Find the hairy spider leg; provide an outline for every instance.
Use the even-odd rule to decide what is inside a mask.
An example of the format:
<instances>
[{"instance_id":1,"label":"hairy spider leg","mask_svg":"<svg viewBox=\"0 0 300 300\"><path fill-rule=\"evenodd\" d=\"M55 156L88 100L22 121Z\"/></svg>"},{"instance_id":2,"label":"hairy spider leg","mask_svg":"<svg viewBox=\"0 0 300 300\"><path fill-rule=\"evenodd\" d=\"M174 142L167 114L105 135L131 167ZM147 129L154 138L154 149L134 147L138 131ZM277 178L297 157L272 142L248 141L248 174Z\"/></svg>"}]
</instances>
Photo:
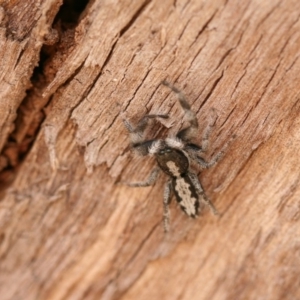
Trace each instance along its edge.
<instances>
[{"instance_id":1,"label":"hairy spider leg","mask_svg":"<svg viewBox=\"0 0 300 300\"><path fill-rule=\"evenodd\" d=\"M208 162L206 161L201 157L196 154L203 152L204 152L203 148L198 146L194 144L188 144L185 150L187 151L192 160L196 162L201 168L207 169L213 166L218 163L218 162L223 156L226 151L226 150L234 139L236 138L236 135L233 135L229 140L223 147L221 151L220 151Z\"/></svg>"},{"instance_id":2,"label":"hairy spider leg","mask_svg":"<svg viewBox=\"0 0 300 300\"><path fill-rule=\"evenodd\" d=\"M196 136L198 127L198 121L196 117L196 115L192 110L183 93L178 89L165 80L161 82L163 83L162 84L170 88L173 92L177 94L178 99L181 106L184 111L185 115L185 119L189 124L187 127L179 131L176 136L177 137L182 140L186 142L190 141L192 139Z\"/></svg>"},{"instance_id":3,"label":"hairy spider leg","mask_svg":"<svg viewBox=\"0 0 300 300\"><path fill-rule=\"evenodd\" d=\"M164 227L164 231L167 232L169 231L170 217L170 211L169 206L171 202L171 195L172 181L170 178L165 185L163 202L164 208Z\"/></svg>"},{"instance_id":4,"label":"hairy spider leg","mask_svg":"<svg viewBox=\"0 0 300 300\"><path fill-rule=\"evenodd\" d=\"M138 123L136 127L135 127L125 118L123 118L123 122L125 126L130 133L130 136L133 142L134 143L143 141L144 137L144 133L148 125L149 120L158 118L165 119L169 118L169 116L167 115L145 115Z\"/></svg>"},{"instance_id":5,"label":"hairy spider leg","mask_svg":"<svg viewBox=\"0 0 300 300\"><path fill-rule=\"evenodd\" d=\"M215 124L217 117L216 112L214 108L213 108L210 110L214 113L214 117L211 116L209 121L203 133L202 138L201 146L202 152L206 152L209 147L209 140L211 133L212 130Z\"/></svg>"},{"instance_id":6,"label":"hairy spider leg","mask_svg":"<svg viewBox=\"0 0 300 300\"><path fill-rule=\"evenodd\" d=\"M209 162L205 161L202 157L198 156L191 156L191 157L201 168L206 169L207 169L215 165L221 159L224 154L224 152L222 151L216 154Z\"/></svg>"},{"instance_id":7,"label":"hairy spider leg","mask_svg":"<svg viewBox=\"0 0 300 300\"><path fill-rule=\"evenodd\" d=\"M149 149L156 140L146 140L145 142L145 138L144 134L150 119L157 119L161 118L165 119L169 118L169 116L165 114L151 114L149 115L145 115L138 123L136 127L133 127L133 126L127 119L123 118L123 122L125 126L130 133L131 143L132 141L132 146L136 151L138 154L144 156L149 154Z\"/></svg>"},{"instance_id":8,"label":"hairy spider leg","mask_svg":"<svg viewBox=\"0 0 300 300\"><path fill-rule=\"evenodd\" d=\"M146 115L138 122L137 126L134 131L135 133L139 133L143 134L146 129L148 125L148 121L151 119L157 119L161 118L165 119L169 118L169 115L163 114L148 114L150 115Z\"/></svg>"},{"instance_id":9,"label":"hairy spider leg","mask_svg":"<svg viewBox=\"0 0 300 300\"><path fill-rule=\"evenodd\" d=\"M214 159L210 162L209 163L205 161L202 157L198 156L198 154L203 153L207 151L209 147L209 140L212 129L214 126L216 119L216 117L212 118L211 119L211 120L207 125L203 133L202 138L201 147L196 144L192 143L188 143L185 147L185 151L187 151L192 160L199 164L202 168L208 168L216 164L221 157L223 153L218 153ZM212 108L213 112L215 112L214 108L213 110Z\"/></svg>"},{"instance_id":10,"label":"hairy spider leg","mask_svg":"<svg viewBox=\"0 0 300 300\"><path fill-rule=\"evenodd\" d=\"M219 214L217 210L213 204L205 193L196 174L189 172L188 176L189 176L195 187L197 192L200 197L199 198L200 202L202 199L204 203L209 206L209 207L211 211L214 215L218 215ZM200 212L200 209L199 210Z\"/></svg>"},{"instance_id":11,"label":"hairy spider leg","mask_svg":"<svg viewBox=\"0 0 300 300\"><path fill-rule=\"evenodd\" d=\"M204 153L203 148L195 144L188 144L185 148L185 150L188 154L191 159L198 164L201 168L206 169L207 169L215 165L222 157L224 153L224 150L223 150L216 154L214 158L210 161L208 162L197 154L202 153Z\"/></svg>"}]
</instances>

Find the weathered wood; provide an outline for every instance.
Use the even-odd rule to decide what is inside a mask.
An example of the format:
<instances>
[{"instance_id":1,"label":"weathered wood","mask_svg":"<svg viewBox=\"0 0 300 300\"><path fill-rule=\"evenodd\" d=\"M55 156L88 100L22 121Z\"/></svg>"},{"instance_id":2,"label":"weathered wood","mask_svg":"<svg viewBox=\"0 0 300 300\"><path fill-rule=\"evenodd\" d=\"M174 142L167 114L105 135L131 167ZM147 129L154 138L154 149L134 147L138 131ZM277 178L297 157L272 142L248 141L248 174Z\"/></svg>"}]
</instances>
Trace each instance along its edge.
<instances>
[{"instance_id":1,"label":"weathered wood","mask_svg":"<svg viewBox=\"0 0 300 300\"><path fill-rule=\"evenodd\" d=\"M1 67L0 94L1 98L0 105L0 128L1 132L0 139L0 149L3 149L5 144L7 144L8 136L15 128L14 122L21 102L25 97L27 91L32 85L30 79L34 67L38 65L40 50L47 37L50 27L62 1L45 1L39 5L35 5L35 1L6 1L2 0L0 3L0 39L1 43L0 47ZM0 168L1 170L11 164L16 165L14 154L15 150L4 151L5 155L2 155L0 159ZM34 116L38 119L38 111Z\"/></svg>"},{"instance_id":2,"label":"weathered wood","mask_svg":"<svg viewBox=\"0 0 300 300\"><path fill-rule=\"evenodd\" d=\"M91 1L82 12L75 11L60 12L50 27L62 1L47 0L42 3L23 1L1 2L1 56L0 106L2 179L6 184L0 204L0 299L287 299L300 299L299 154L300 111L299 90L300 4L298 0L278 1L170 1ZM237 135L218 165L201 173L199 177L206 191L222 215L218 217L211 216L206 209L198 220L188 219L173 202L171 206L171 232L166 236L163 231L162 216L163 175L154 187L136 189L116 184L119 180L131 181L146 178L155 163L151 158L136 158L127 151L129 140L121 119L121 113L134 120L146 113L168 113L173 117L163 126L156 126L152 134L179 130L182 114L175 95L159 83L165 78L184 91L198 117L201 133L209 119L211 108L215 108L218 118L212 133L207 159L221 149L231 136Z\"/></svg>"}]
</instances>

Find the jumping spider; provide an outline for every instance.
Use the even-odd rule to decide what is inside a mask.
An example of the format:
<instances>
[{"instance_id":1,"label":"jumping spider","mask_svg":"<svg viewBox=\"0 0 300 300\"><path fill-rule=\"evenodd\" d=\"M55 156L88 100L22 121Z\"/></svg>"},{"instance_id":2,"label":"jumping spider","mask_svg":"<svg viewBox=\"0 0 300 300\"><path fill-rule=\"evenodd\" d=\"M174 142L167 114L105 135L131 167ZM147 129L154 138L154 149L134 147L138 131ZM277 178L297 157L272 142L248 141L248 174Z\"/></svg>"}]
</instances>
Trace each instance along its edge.
<instances>
[{"instance_id":1,"label":"jumping spider","mask_svg":"<svg viewBox=\"0 0 300 300\"><path fill-rule=\"evenodd\" d=\"M177 201L184 212L189 216L193 218L199 215L200 209L200 201L208 205L213 214L217 215L218 213L215 207L205 193L196 174L191 170L190 166L192 162L196 163L202 168L206 169L211 167L217 163L223 154L223 151L219 152L210 162L206 162L199 154L206 151L209 143L208 140L213 124L210 122L204 132L202 139L202 146L200 147L191 141L196 137L198 129L198 122L195 114L191 109L182 92L166 81L161 83L170 88L173 92L177 94L179 102L185 114L185 119L188 124L185 128L181 129L175 136L170 136L165 139L145 139L145 132L149 119L155 119L168 118L168 115L145 115L138 123L135 128L128 120L123 119L124 124L130 134L132 148L139 154L143 156L149 155L155 157L158 166L153 169L149 177L145 182L127 183L126 184L133 187L146 187L154 184L161 170L170 177L165 186L163 203L164 205L164 226L165 232L169 231L169 220L170 218L169 205L171 201L171 190L175 195Z\"/></svg>"}]
</instances>

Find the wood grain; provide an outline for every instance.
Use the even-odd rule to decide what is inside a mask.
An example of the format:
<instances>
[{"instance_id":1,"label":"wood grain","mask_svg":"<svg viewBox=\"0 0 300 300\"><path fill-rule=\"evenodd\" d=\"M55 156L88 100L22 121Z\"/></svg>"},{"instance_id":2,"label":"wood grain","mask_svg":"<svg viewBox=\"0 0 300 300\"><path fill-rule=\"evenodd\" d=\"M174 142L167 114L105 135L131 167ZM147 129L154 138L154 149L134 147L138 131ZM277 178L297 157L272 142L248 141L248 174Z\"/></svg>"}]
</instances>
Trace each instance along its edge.
<instances>
[{"instance_id":1,"label":"wood grain","mask_svg":"<svg viewBox=\"0 0 300 300\"><path fill-rule=\"evenodd\" d=\"M1 34L0 127L1 168L0 237L0 299L204 299L300 299L299 151L300 143L299 99L300 73L299 51L300 43L300 2L295 0L283 1L196 1L141 1L91 1L77 9L72 1L46 0L42 2L1 0L0 4ZM134 122L145 113L166 113L172 116L163 126L155 125L150 134L164 134L178 130L182 124L182 114L175 95L159 83L166 78L185 93L200 122L199 139L210 117L211 109L215 108L218 118L212 132L207 160L219 151L233 135L237 136L218 165L198 175L206 191L222 215L215 217L206 208L198 220L188 219L173 202L171 206L171 232L166 236L163 231L162 208L163 187L166 179L163 175L153 187L135 189L115 183L121 180L133 181L146 178L156 163L150 158L137 158L128 151L129 138L120 118L123 113Z\"/></svg>"}]
</instances>

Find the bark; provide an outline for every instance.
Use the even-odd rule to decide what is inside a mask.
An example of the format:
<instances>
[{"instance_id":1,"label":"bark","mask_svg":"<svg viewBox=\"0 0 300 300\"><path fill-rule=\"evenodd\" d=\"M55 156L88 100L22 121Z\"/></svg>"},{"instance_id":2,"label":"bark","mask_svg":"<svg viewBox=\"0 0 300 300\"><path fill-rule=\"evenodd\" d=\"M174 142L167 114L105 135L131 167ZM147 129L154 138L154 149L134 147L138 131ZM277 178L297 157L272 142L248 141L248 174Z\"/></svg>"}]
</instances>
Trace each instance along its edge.
<instances>
[{"instance_id":1,"label":"bark","mask_svg":"<svg viewBox=\"0 0 300 300\"><path fill-rule=\"evenodd\" d=\"M225 1L174 1L138 0L81 2L52 0L37 1L29 0L10 1L0 0L1 77L0 86L0 148L1 184L0 221L0 299L244 299L300 299L299 152L300 112L299 90L300 2L296 0L278 1ZM184 92L200 123L198 143L214 108L218 116L210 138L210 148L205 158L209 160L236 134L220 162L214 167L198 174L204 188L221 214L215 218L206 207L197 220L189 219L173 201L171 205L171 232L164 234L162 221L163 211L162 200L166 177L161 176L153 187L133 188L116 183L120 181L134 181L146 178L155 165L153 158L135 157L128 150L129 138L122 122L122 114L134 122L147 113L170 114L171 118L162 125L155 124L150 134L161 135L178 130L182 125L182 114L175 95L159 83L166 78Z\"/></svg>"}]
</instances>

